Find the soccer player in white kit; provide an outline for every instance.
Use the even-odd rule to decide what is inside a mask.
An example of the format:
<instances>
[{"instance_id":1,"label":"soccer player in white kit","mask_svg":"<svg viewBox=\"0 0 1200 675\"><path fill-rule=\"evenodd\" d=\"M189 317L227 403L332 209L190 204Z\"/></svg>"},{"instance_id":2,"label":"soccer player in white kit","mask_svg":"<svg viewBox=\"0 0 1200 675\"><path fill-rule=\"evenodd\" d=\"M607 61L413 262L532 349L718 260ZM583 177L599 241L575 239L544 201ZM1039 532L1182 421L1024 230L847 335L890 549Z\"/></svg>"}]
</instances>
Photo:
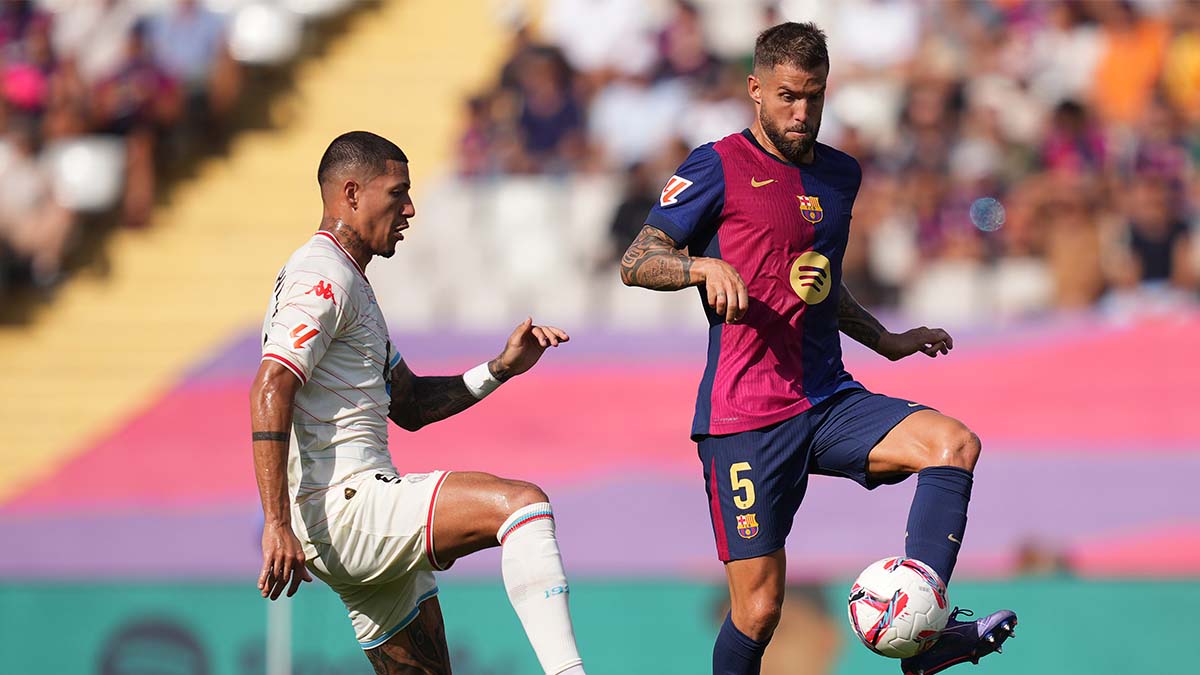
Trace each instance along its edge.
<instances>
[{"instance_id":1,"label":"soccer player in white kit","mask_svg":"<svg viewBox=\"0 0 1200 675\"><path fill-rule=\"evenodd\" d=\"M562 330L525 321L514 330L499 356L458 376L425 377L414 375L390 341L386 326L364 270L374 256L390 257L414 213L407 157L394 143L374 134L358 131L337 137L326 151L317 170L324 210L319 231L293 254L279 275L264 323L263 357L250 394L255 470L264 512L263 565L257 585L264 597L292 596L313 571L343 598L360 644L377 673L451 673L434 572L448 568L457 558L498 545L502 547L502 574L508 595L544 671L552 675L583 675L568 608L568 588L555 535L553 512L544 491L532 484L471 471L398 475L387 450L388 419L411 432L467 409L507 380L530 369L546 349L569 340ZM291 429L298 452L288 461Z\"/></svg>"}]
</instances>

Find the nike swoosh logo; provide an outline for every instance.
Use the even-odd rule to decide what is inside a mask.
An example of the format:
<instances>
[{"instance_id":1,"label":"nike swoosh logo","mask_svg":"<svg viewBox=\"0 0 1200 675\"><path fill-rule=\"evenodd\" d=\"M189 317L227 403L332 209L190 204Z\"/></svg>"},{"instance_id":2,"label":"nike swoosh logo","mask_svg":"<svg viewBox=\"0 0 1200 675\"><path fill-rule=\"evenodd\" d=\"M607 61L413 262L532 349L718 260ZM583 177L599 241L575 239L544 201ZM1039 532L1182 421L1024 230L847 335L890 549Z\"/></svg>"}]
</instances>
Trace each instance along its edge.
<instances>
[{"instance_id":1,"label":"nike swoosh logo","mask_svg":"<svg viewBox=\"0 0 1200 675\"><path fill-rule=\"evenodd\" d=\"M952 533L948 535L948 539L952 542L961 545L962 542L958 539L957 539Z\"/></svg>"},{"instance_id":2,"label":"nike swoosh logo","mask_svg":"<svg viewBox=\"0 0 1200 675\"><path fill-rule=\"evenodd\" d=\"M776 182L775 179L769 179L761 182L756 180L752 177L751 182L752 187L757 188L767 185L771 183Z\"/></svg>"},{"instance_id":3,"label":"nike swoosh logo","mask_svg":"<svg viewBox=\"0 0 1200 675\"><path fill-rule=\"evenodd\" d=\"M918 403L907 403L908 407L916 407L920 405L922 405Z\"/></svg>"}]
</instances>

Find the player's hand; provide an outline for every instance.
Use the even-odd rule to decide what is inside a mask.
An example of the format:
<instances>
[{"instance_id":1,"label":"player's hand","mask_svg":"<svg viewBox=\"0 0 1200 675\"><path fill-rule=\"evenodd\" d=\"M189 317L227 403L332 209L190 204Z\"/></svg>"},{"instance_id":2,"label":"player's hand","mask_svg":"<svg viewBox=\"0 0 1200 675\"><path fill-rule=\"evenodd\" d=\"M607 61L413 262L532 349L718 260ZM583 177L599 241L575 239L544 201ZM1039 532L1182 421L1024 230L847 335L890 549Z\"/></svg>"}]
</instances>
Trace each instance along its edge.
<instances>
[{"instance_id":1,"label":"player's hand","mask_svg":"<svg viewBox=\"0 0 1200 675\"><path fill-rule=\"evenodd\" d=\"M534 366L546 349L569 341L569 336L558 327L534 325L531 317L527 318L511 334L501 354L488 364L496 378L505 380L525 372Z\"/></svg>"},{"instance_id":2,"label":"player's hand","mask_svg":"<svg viewBox=\"0 0 1200 675\"><path fill-rule=\"evenodd\" d=\"M305 565L305 555L298 539L288 526L265 525L263 532L262 544L263 556L263 565L257 585L263 597L276 600L287 587L287 597L294 596L302 582L311 582L312 578Z\"/></svg>"},{"instance_id":3,"label":"player's hand","mask_svg":"<svg viewBox=\"0 0 1200 675\"><path fill-rule=\"evenodd\" d=\"M948 332L940 328L918 327L900 334L888 333L881 336L876 351L890 360L895 361L918 352L923 353L932 358L940 354L944 355L953 349L953 339Z\"/></svg>"},{"instance_id":4,"label":"player's hand","mask_svg":"<svg viewBox=\"0 0 1200 675\"><path fill-rule=\"evenodd\" d=\"M744 317L750 305L746 286L739 273L727 262L713 258L696 258L694 268L702 278L707 294L707 302L713 309L717 315L723 317L726 323L735 323Z\"/></svg>"}]
</instances>

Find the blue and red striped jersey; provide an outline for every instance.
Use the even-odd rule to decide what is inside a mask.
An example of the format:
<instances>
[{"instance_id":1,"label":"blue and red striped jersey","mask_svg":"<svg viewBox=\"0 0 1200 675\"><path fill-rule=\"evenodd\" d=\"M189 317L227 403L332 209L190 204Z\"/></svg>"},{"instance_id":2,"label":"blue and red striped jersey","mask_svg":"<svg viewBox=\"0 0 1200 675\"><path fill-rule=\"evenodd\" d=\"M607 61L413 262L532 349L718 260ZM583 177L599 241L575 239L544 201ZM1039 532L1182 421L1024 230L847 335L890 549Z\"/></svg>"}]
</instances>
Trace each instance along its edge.
<instances>
[{"instance_id":1,"label":"blue and red striped jersey","mask_svg":"<svg viewBox=\"0 0 1200 675\"><path fill-rule=\"evenodd\" d=\"M852 207L861 183L861 168L851 156L818 142L813 163L801 166L780 160L761 147L748 129L695 149L672 177L645 221L687 247L690 255L723 259L735 268L746 283L751 304L741 323L727 324L704 303L710 326L707 364L699 387L692 436L726 434L760 428L796 415L841 390L861 387L843 367L837 314L843 257L847 243Z\"/></svg>"}]
</instances>

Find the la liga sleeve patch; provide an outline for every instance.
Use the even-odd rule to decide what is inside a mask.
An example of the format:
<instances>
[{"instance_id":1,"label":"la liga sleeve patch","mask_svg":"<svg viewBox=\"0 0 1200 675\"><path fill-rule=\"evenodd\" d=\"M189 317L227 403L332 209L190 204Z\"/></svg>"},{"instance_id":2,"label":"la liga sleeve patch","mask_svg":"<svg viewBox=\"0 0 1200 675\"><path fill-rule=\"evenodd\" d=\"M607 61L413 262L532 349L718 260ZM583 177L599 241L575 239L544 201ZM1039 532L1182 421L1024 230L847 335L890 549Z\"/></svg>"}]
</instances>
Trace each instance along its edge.
<instances>
[{"instance_id":1,"label":"la liga sleeve patch","mask_svg":"<svg viewBox=\"0 0 1200 675\"><path fill-rule=\"evenodd\" d=\"M660 206L667 207L677 203L680 195L691 186L693 185L693 181L688 180L677 175L673 175L667 182L662 191L660 198Z\"/></svg>"}]
</instances>

